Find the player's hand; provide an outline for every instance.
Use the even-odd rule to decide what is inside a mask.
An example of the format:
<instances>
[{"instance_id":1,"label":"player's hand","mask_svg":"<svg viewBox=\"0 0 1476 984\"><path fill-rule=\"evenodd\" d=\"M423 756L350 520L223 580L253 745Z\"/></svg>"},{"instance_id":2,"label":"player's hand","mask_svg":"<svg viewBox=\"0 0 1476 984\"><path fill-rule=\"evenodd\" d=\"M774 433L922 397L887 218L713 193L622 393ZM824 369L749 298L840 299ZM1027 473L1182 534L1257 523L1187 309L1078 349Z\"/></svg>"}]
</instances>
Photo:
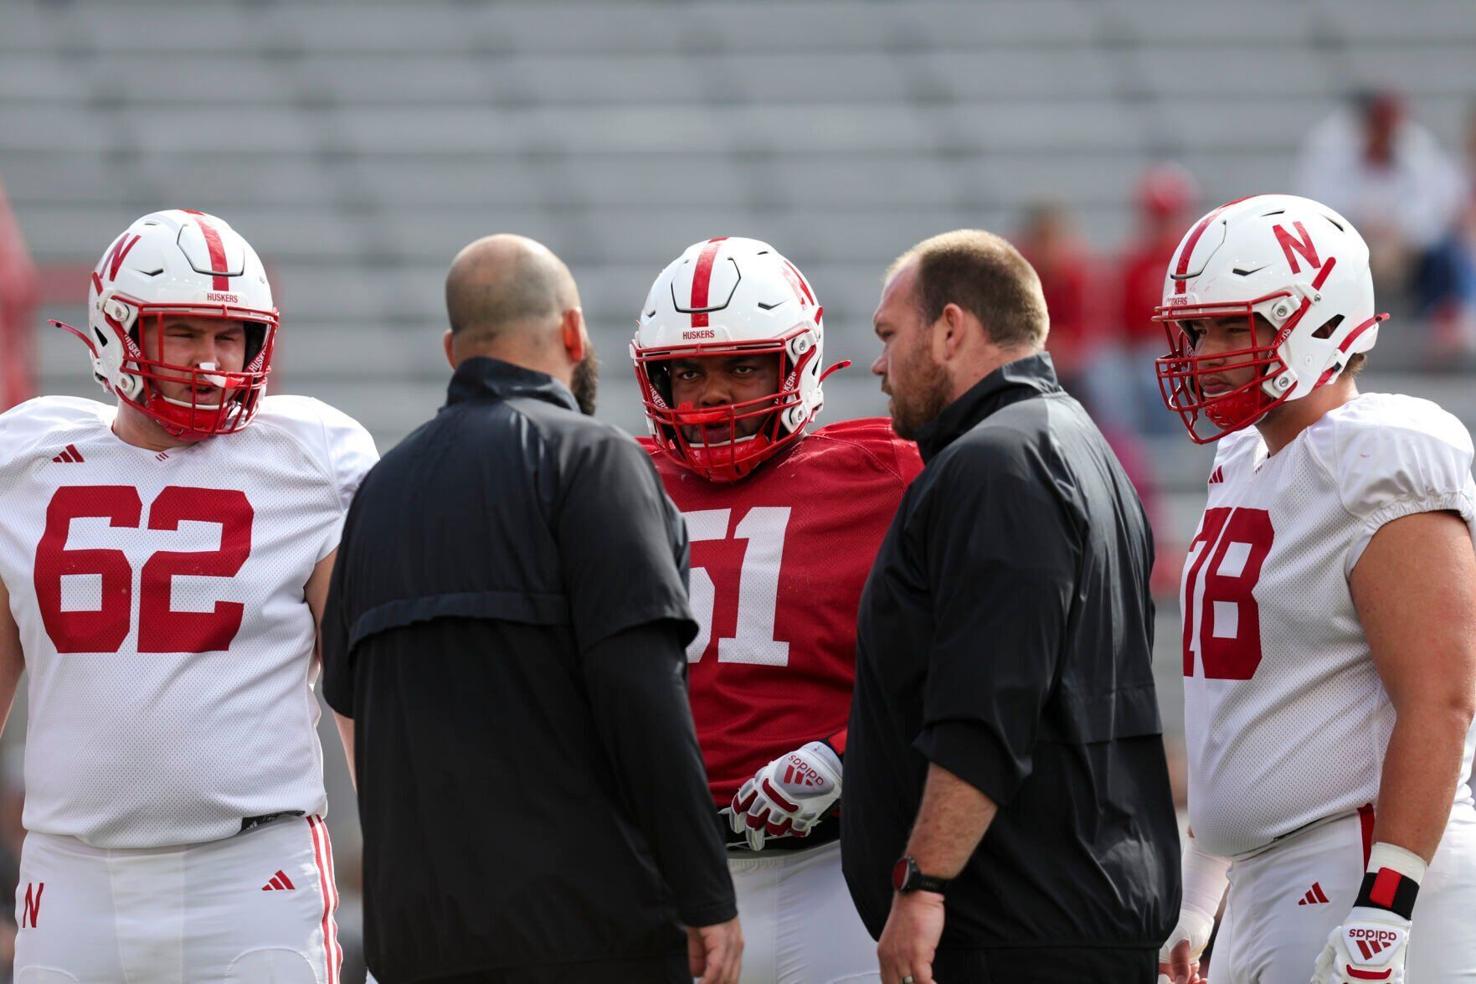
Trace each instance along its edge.
<instances>
[{"instance_id":1,"label":"player's hand","mask_svg":"<svg viewBox=\"0 0 1476 984\"><path fill-rule=\"evenodd\" d=\"M738 917L725 922L701 927L687 928L688 939L689 973L702 984L737 984L740 976L743 939Z\"/></svg>"},{"instance_id":2,"label":"player's hand","mask_svg":"<svg viewBox=\"0 0 1476 984\"><path fill-rule=\"evenodd\" d=\"M1376 907L1355 906L1341 926L1332 931L1322 952L1317 959L1311 980L1313 984L1366 984L1371 981L1387 984L1404 984L1405 957L1411 922L1394 912Z\"/></svg>"},{"instance_id":3,"label":"player's hand","mask_svg":"<svg viewBox=\"0 0 1476 984\"><path fill-rule=\"evenodd\" d=\"M1202 984L1203 980L1199 973L1199 959L1208 943L1213 927L1213 918L1190 908L1184 908L1176 925L1159 952L1159 984Z\"/></svg>"},{"instance_id":4,"label":"player's hand","mask_svg":"<svg viewBox=\"0 0 1476 984\"><path fill-rule=\"evenodd\" d=\"M822 741L813 741L795 751L774 760L762 768L737 791L730 806L729 822L735 834L744 834L750 848L757 851L763 848L766 837L807 836L814 825L828 814L840 798L842 765L834 750Z\"/></svg>"},{"instance_id":5,"label":"player's hand","mask_svg":"<svg viewBox=\"0 0 1476 984\"><path fill-rule=\"evenodd\" d=\"M944 896L934 892L915 891L906 893L895 893L888 919L878 943L877 951L883 984L898 984L910 978L910 984L935 984L932 972L932 964L945 922Z\"/></svg>"}]
</instances>

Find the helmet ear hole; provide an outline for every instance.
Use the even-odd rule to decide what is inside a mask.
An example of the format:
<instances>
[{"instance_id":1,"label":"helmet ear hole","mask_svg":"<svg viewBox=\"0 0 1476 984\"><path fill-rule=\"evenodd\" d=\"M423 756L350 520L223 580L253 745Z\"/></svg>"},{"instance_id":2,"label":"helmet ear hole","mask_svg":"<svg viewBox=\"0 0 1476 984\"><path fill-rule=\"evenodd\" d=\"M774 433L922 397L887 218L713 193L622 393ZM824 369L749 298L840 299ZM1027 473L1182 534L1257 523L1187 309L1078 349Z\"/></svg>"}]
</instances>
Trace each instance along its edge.
<instances>
[{"instance_id":1,"label":"helmet ear hole","mask_svg":"<svg viewBox=\"0 0 1476 984\"><path fill-rule=\"evenodd\" d=\"M1343 321L1344 317L1341 313L1334 316L1317 329L1311 333L1311 337L1325 340L1331 337Z\"/></svg>"}]
</instances>

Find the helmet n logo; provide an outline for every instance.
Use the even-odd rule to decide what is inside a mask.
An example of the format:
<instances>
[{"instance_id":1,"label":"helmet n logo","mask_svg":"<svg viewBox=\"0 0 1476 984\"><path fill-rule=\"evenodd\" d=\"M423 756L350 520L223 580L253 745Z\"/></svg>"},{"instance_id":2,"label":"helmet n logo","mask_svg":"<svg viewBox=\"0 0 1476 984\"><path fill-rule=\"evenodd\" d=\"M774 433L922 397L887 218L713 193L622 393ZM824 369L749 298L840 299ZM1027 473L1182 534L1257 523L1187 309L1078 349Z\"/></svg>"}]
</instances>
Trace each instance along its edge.
<instances>
[{"instance_id":1,"label":"helmet n logo","mask_svg":"<svg viewBox=\"0 0 1476 984\"><path fill-rule=\"evenodd\" d=\"M1286 257L1292 274L1300 274L1300 269L1293 252L1299 254L1313 268L1320 268L1322 264L1310 237L1300 221L1292 223L1301 239L1289 234L1281 224L1275 225L1273 231Z\"/></svg>"}]
</instances>

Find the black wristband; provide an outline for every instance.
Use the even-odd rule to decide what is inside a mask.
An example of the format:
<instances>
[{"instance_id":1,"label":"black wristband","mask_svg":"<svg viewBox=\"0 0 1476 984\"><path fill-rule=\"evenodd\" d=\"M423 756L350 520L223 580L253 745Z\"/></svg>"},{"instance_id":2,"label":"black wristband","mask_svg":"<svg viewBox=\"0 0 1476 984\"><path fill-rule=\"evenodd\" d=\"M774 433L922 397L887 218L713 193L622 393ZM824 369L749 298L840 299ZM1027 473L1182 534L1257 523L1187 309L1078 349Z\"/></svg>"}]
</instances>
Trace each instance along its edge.
<instances>
[{"instance_id":1,"label":"black wristband","mask_svg":"<svg viewBox=\"0 0 1476 984\"><path fill-rule=\"evenodd\" d=\"M940 877L923 874L912 856L906 855L896 862L893 869L893 889L902 895L918 891L925 891L940 894L946 893L950 880Z\"/></svg>"},{"instance_id":2,"label":"black wristband","mask_svg":"<svg viewBox=\"0 0 1476 984\"><path fill-rule=\"evenodd\" d=\"M1406 919L1410 919L1419 887L1417 882L1388 867L1384 867L1375 872L1366 872L1355 905L1382 909L1393 912Z\"/></svg>"}]
</instances>

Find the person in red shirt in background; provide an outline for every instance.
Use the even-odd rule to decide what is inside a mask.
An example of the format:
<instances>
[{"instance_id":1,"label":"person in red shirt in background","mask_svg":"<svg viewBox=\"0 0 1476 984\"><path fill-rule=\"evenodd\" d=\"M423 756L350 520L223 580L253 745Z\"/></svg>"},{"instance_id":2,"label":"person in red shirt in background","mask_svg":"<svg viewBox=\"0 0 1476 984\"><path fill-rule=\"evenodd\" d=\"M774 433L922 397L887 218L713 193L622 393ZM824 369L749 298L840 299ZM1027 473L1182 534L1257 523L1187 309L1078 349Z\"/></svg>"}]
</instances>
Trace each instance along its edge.
<instances>
[{"instance_id":1,"label":"person in red shirt in background","mask_svg":"<svg viewBox=\"0 0 1476 984\"><path fill-rule=\"evenodd\" d=\"M745 941L744 984L874 984L880 979L876 946L858 916L841 872L838 807L855 669L856 619L863 584L908 484L922 468L916 445L896 437L887 418L851 420L809 430L823 403L823 309L802 273L767 243L751 239L721 237L693 244L659 274L641 311L631 352L651 435L642 442L688 528L691 545L690 602L700 632L688 648L690 701L714 802L714 819L724 829Z\"/></svg>"},{"instance_id":2,"label":"person in red shirt in background","mask_svg":"<svg viewBox=\"0 0 1476 984\"><path fill-rule=\"evenodd\" d=\"M1200 189L1190 173L1177 164L1165 162L1151 165L1139 180L1135 195L1139 218L1139 231L1120 259L1116 279L1120 289L1117 322L1124 361L1107 374L1115 377L1116 424L1139 435L1171 433L1172 420L1164 416L1156 378L1150 368L1165 343L1163 328L1153 320L1154 308L1162 302L1163 272L1174 255L1185 227L1193 218Z\"/></svg>"},{"instance_id":3,"label":"person in red shirt in background","mask_svg":"<svg viewBox=\"0 0 1476 984\"><path fill-rule=\"evenodd\" d=\"M32 396L32 356L34 313L39 297L39 277L5 193L4 183L0 181L0 412Z\"/></svg>"},{"instance_id":4,"label":"person in red shirt in background","mask_svg":"<svg viewBox=\"0 0 1476 984\"><path fill-rule=\"evenodd\" d=\"M1011 241L1038 273L1049 314L1050 330L1046 347L1052 357L1060 385L1079 399L1087 399L1089 368L1103 342L1100 279L1097 261L1078 232L1065 206L1056 202L1038 202L1028 207L1021 225Z\"/></svg>"}]
</instances>

